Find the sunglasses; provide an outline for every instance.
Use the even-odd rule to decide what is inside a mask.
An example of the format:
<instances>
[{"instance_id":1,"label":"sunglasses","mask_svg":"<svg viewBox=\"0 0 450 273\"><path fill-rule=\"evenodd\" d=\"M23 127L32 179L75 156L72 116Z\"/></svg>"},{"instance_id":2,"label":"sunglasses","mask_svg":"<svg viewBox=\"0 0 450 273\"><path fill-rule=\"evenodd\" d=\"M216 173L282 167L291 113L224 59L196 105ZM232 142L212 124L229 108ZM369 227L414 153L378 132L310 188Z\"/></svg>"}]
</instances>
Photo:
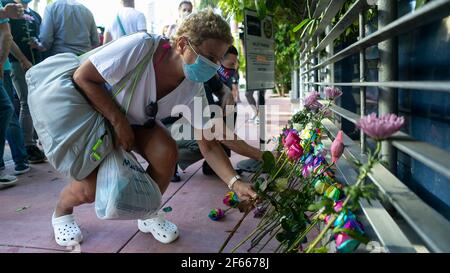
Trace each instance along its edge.
<instances>
[{"instance_id":1,"label":"sunglasses","mask_svg":"<svg viewBox=\"0 0 450 273\"><path fill-rule=\"evenodd\" d=\"M155 102L151 102L150 104L146 106L145 111L145 112L148 117L147 121L144 123L143 127L149 129L153 128L156 122L156 118L158 110L158 104Z\"/></svg>"}]
</instances>

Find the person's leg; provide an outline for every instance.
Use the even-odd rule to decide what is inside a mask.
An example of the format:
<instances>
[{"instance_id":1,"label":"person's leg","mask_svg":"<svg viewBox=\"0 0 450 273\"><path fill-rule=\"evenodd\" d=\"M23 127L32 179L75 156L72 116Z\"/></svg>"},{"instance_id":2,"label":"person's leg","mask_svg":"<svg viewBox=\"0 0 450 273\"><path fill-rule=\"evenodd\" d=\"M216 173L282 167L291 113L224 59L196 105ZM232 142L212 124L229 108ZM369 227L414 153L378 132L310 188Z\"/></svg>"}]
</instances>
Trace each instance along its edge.
<instances>
[{"instance_id":1,"label":"person's leg","mask_svg":"<svg viewBox=\"0 0 450 273\"><path fill-rule=\"evenodd\" d=\"M266 90L262 89L264 90L259 90L258 95L258 107L265 105L265 94Z\"/></svg>"},{"instance_id":2,"label":"person's leg","mask_svg":"<svg viewBox=\"0 0 450 273\"><path fill-rule=\"evenodd\" d=\"M149 164L147 172L155 181L159 186L161 193L164 193L168 186L171 178L175 170L178 158L178 155L176 143L169 134L163 127L164 126L158 123L151 129L138 128L134 130L135 134L135 150L146 159Z\"/></svg>"},{"instance_id":3,"label":"person's leg","mask_svg":"<svg viewBox=\"0 0 450 273\"><path fill-rule=\"evenodd\" d=\"M27 154L31 163L37 163L44 162L45 156L41 150L36 146L36 141L34 137L34 130L33 123L28 104L28 88L25 77L25 73L22 68L19 62L12 62L12 71L11 75L14 86L20 101L20 111L19 120L23 133L24 140Z\"/></svg>"},{"instance_id":4,"label":"person's leg","mask_svg":"<svg viewBox=\"0 0 450 273\"><path fill-rule=\"evenodd\" d=\"M11 62L12 70L11 77L16 91L20 101L20 114L19 119L23 132L25 144L27 146L31 145L35 145L36 143L33 138L33 125L32 120L27 101L28 97L28 89L27 84L25 78L25 74L19 62Z\"/></svg>"},{"instance_id":5,"label":"person's leg","mask_svg":"<svg viewBox=\"0 0 450 273\"><path fill-rule=\"evenodd\" d=\"M9 98L5 89L4 88L3 79L4 78L0 77L0 159L4 160L3 159L5 142L6 138L6 133L9 122L14 112L14 109Z\"/></svg>"},{"instance_id":6,"label":"person's leg","mask_svg":"<svg viewBox=\"0 0 450 273\"><path fill-rule=\"evenodd\" d=\"M151 129L135 129L136 151L144 157L149 164L147 172L159 186L161 193L164 193L168 186L175 170L178 158L176 144L167 131L158 123ZM164 218L164 212L159 212L147 219L138 219L138 229L142 232L147 233L151 233L155 239L162 243L169 243L177 239L179 235L177 226Z\"/></svg>"},{"instance_id":7,"label":"person's leg","mask_svg":"<svg viewBox=\"0 0 450 273\"><path fill-rule=\"evenodd\" d=\"M3 86L3 79L0 75L0 159L0 163L4 165L3 160L6 133L9 122L14 112L14 109L6 92ZM17 182L17 178L13 176L2 174L3 170L0 170L0 186L7 185ZM0 166L0 167L4 168L4 166Z\"/></svg>"},{"instance_id":8,"label":"person's leg","mask_svg":"<svg viewBox=\"0 0 450 273\"><path fill-rule=\"evenodd\" d=\"M8 142L11 149L12 156L16 167L16 174L22 174L30 170L27 160L27 155L24 143L23 132L19 124L19 122L15 112L11 116L6 133L6 138ZM9 74L5 73L4 78L4 88L9 98L12 106L14 99L14 88L11 81Z\"/></svg>"},{"instance_id":9,"label":"person's leg","mask_svg":"<svg viewBox=\"0 0 450 273\"><path fill-rule=\"evenodd\" d=\"M73 214L74 207L87 203L92 203L95 201L96 183L98 168L82 181L71 181L61 192L55 210L52 217L52 224L54 232L54 237L57 244L64 247L81 243L83 239L83 236L81 230L75 221Z\"/></svg>"},{"instance_id":10,"label":"person's leg","mask_svg":"<svg viewBox=\"0 0 450 273\"><path fill-rule=\"evenodd\" d=\"M185 169L196 162L204 158L202 154L196 140L179 140L181 141L177 141L177 145L178 149L179 157L178 163L183 170Z\"/></svg>"},{"instance_id":11,"label":"person's leg","mask_svg":"<svg viewBox=\"0 0 450 273\"><path fill-rule=\"evenodd\" d=\"M247 90L245 94L246 98L254 113L250 120L254 120L257 116L258 112L257 111L257 104L255 99L253 95L254 95L254 90Z\"/></svg>"},{"instance_id":12,"label":"person's leg","mask_svg":"<svg viewBox=\"0 0 450 273\"><path fill-rule=\"evenodd\" d=\"M82 181L73 181L68 184L61 192L56 206L55 213L55 217L59 217L73 213L73 208L80 205L88 203L92 203L95 201L96 185L97 178L98 168Z\"/></svg>"}]
</instances>

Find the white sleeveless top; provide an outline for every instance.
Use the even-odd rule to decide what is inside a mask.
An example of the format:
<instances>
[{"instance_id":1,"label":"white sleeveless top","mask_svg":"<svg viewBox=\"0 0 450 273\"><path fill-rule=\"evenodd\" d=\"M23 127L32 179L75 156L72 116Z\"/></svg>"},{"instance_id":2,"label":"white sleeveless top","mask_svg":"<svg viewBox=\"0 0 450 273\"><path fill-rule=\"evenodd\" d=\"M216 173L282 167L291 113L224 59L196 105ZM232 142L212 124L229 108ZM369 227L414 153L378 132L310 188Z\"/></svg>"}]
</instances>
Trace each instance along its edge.
<instances>
[{"instance_id":1,"label":"white sleeveless top","mask_svg":"<svg viewBox=\"0 0 450 273\"><path fill-rule=\"evenodd\" d=\"M109 86L113 87L132 70L136 67L141 60L146 56L150 49L156 50L157 46L152 46L156 43L157 45L162 37L157 35L150 35L141 32L120 38L91 56L90 55L89 59ZM188 120L194 128L202 129L210 118L208 103L205 93L203 83L196 83L185 78L177 88L162 98L158 100L158 110L157 119L162 119L171 116L177 116L182 112L184 117ZM153 62L152 60L145 70L138 84L134 94L131 100L127 115L128 121L133 125L143 125L148 119L145 113L145 109L147 105L156 100L156 83ZM122 106L123 102L127 90L125 89L114 99ZM197 111L201 111L202 114L201 119L198 113L194 117L194 104ZM186 113L186 111L190 111L190 116Z\"/></svg>"}]
</instances>

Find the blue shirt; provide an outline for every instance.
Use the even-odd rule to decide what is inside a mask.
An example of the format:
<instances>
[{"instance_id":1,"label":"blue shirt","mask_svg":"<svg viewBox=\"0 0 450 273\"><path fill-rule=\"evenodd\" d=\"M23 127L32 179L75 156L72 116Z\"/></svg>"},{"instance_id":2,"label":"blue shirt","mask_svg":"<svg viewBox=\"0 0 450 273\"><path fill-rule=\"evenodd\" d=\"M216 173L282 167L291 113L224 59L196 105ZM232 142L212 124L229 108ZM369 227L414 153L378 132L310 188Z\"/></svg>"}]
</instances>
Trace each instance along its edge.
<instances>
[{"instance_id":1,"label":"blue shirt","mask_svg":"<svg viewBox=\"0 0 450 273\"><path fill-rule=\"evenodd\" d=\"M93 15L86 7L74 0L59 0L46 7L40 31L40 40L44 47L49 51L50 55L69 52L79 55L89 51L99 44L99 39L97 29Z\"/></svg>"},{"instance_id":2,"label":"blue shirt","mask_svg":"<svg viewBox=\"0 0 450 273\"><path fill-rule=\"evenodd\" d=\"M11 70L11 66L9 60L7 59L3 66L4 71ZM4 24L9 22L9 19L7 18L3 19L0 19L0 24ZM1 2L0 3L0 8L3 8L3 6Z\"/></svg>"}]
</instances>

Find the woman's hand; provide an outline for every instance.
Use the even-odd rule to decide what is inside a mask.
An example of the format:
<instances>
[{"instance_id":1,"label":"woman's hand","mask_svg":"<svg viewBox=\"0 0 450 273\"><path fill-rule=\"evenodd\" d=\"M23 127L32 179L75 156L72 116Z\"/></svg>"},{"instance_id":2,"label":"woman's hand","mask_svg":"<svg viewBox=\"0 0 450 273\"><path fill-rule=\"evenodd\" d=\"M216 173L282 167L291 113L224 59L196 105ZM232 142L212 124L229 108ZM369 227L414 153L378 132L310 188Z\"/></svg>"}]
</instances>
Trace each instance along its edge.
<instances>
[{"instance_id":1,"label":"woman's hand","mask_svg":"<svg viewBox=\"0 0 450 273\"><path fill-rule=\"evenodd\" d=\"M233 190L238 196L240 201L241 200L246 200L251 198L252 199L256 199L257 195L255 191L252 188L251 184L249 184L239 180L238 182L237 180L233 186Z\"/></svg>"},{"instance_id":2,"label":"woman's hand","mask_svg":"<svg viewBox=\"0 0 450 273\"><path fill-rule=\"evenodd\" d=\"M125 117L119 119L119 122L113 124L114 129L117 137L117 142L122 148L128 152L132 150L134 146L134 142L135 138L134 133L129 123L126 119Z\"/></svg>"}]
</instances>

